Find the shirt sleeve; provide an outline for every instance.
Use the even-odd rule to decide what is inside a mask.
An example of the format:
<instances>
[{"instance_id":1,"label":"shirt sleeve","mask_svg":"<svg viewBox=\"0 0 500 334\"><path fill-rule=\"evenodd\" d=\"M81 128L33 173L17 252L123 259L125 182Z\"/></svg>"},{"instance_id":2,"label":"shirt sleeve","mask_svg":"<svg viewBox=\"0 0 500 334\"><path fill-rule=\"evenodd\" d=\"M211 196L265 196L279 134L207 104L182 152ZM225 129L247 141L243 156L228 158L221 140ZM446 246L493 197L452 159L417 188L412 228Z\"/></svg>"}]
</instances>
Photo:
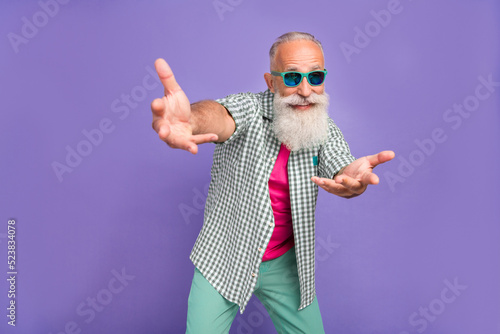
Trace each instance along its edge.
<instances>
[{"instance_id":1,"label":"shirt sleeve","mask_svg":"<svg viewBox=\"0 0 500 334\"><path fill-rule=\"evenodd\" d=\"M324 178L333 178L339 171L341 169L355 160L355 158L351 155L349 147L340 130L333 121L332 119L329 119L329 132L327 141L321 148L319 152L318 172L318 176Z\"/></svg>"},{"instance_id":2,"label":"shirt sleeve","mask_svg":"<svg viewBox=\"0 0 500 334\"><path fill-rule=\"evenodd\" d=\"M237 94L229 95L227 97L215 100L225 107L231 115L235 123L235 131L224 143L230 142L244 134L248 128L251 119L258 114L259 104L258 94L250 93L241 93Z\"/></svg>"}]
</instances>

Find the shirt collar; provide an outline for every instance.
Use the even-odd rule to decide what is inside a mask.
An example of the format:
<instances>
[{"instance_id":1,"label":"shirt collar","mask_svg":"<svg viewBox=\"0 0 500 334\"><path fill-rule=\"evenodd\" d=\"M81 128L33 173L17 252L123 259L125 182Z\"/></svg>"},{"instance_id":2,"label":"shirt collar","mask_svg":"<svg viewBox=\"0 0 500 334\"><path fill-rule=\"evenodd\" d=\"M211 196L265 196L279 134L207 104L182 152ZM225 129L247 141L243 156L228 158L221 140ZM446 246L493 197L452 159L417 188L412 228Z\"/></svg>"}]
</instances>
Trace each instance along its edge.
<instances>
[{"instance_id":1,"label":"shirt collar","mask_svg":"<svg viewBox=\"0 0 500 334\"><path fill-rule=\"evenodd\" d=\"M263 94L263 105L262 103L263 111L263 117L264 117L272 121L274 116L274 107L273 103L274 99L274 93L272 93L268 88Z\"/></svg>"}]
</instances>

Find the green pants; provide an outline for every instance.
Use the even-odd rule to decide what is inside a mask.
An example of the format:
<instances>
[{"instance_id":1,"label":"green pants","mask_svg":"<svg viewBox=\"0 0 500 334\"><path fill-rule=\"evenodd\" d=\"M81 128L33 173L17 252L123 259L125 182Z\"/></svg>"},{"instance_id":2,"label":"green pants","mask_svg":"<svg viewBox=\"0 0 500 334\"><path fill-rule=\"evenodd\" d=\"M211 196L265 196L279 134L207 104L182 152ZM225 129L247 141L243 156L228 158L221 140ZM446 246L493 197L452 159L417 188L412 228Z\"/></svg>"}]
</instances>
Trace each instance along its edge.
<instances>
[{"instance_id":1,"label":"green pants","mask_svg":"<svg viewBox=\"0 0 500 334\"><path fill-rule=\"evenodd\" d=\"M300 291L295 253L295 249L293 248L278 258L261 263L257 282L254 293L265 307L269 314L278 333L300 333L315 334L324 333L323 324L316 297L312 304L299 311L300 299ZM202 275L196 267L188 301L187 329L186 334L217 334L228 333L239 308L237 304L229 301L222 297ZM244 333L258 333L260 330L246 328Z\"/></svg>"}]
</instances>

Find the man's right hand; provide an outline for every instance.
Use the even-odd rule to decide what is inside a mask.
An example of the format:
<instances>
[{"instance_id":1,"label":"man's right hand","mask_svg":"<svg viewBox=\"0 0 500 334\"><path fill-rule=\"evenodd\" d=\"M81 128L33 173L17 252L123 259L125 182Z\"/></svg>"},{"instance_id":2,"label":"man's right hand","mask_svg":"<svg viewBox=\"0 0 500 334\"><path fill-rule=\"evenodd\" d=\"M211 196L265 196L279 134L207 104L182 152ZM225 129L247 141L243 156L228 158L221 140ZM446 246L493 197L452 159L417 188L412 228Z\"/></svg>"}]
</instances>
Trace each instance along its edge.
<instances>
[{"instance_id":1,"label":"man's right hand","mask_svg":"<svg viewBox=\"0 0 500 334\"><path fill-rule=\"evenodd\" d=\"M165 96L154 100L151 105L153 117L152 127L158 134L161 140L167 143L170 147L183 149L195 154L198 152L198 144L216 141L219 137L214 133L210 133L193 135L193 129L191 124L192 118L191 107L187 97L179 85L176 81L171 69L164 59L159 58L155 62L155 68L164 87Z\"/></svg>"}]
</instances>

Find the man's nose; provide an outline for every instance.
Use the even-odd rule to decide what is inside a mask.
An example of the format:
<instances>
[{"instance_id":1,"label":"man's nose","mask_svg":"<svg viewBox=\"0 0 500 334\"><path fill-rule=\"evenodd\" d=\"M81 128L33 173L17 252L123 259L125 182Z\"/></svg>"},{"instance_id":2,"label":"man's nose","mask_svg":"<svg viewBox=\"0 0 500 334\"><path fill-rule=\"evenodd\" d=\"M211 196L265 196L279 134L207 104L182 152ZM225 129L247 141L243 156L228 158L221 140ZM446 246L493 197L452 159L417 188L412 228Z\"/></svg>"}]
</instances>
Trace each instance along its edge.
<instances>
[{"instance_id":1,"label":"man's nose","mask_svg":"<svg viewBox=\"0 0 500 334\"><path fill-rule=\"evenodd\" d=\"M302 96L304 97L308 97L311 95L312 91L312 89L306 77L304 77L298 87L297 93Z\"/></svg>"}]
</instances>

